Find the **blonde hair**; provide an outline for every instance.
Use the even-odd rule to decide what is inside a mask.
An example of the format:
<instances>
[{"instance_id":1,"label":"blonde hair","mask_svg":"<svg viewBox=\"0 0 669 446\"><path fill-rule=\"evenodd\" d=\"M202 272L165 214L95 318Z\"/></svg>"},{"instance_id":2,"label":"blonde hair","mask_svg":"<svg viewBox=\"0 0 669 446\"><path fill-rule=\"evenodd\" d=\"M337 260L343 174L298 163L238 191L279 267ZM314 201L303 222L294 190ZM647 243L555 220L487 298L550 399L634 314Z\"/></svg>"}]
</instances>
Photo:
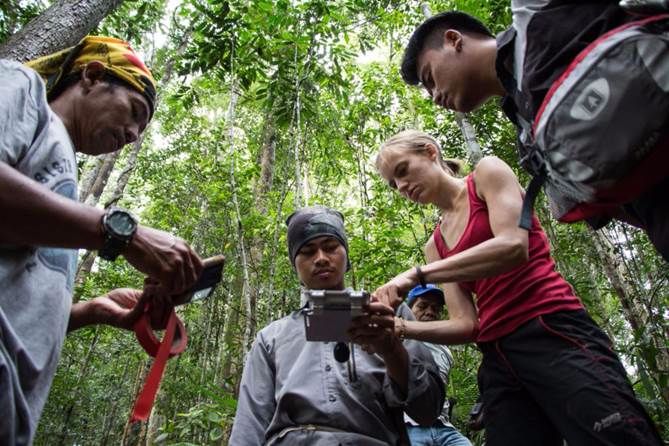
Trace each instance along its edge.
<instances>
[{"instance_id":1,"label":"blonde hair","mask_svg":"<svg viewBox=\"0 0 669 446\"><path fill-rule=\"evenodd\" d=\"M436 139L427 133L416 130L405 130L394 135L383 143L376 158L376 167L378 171L384 161L382 154L390 151L394 152L403 151L425 152L430 144L436 148L440 164L445 171L453 176L457 176L462 170L462 161L455 159L443 159L440 145Z\"/></svg>"}]
</instances>

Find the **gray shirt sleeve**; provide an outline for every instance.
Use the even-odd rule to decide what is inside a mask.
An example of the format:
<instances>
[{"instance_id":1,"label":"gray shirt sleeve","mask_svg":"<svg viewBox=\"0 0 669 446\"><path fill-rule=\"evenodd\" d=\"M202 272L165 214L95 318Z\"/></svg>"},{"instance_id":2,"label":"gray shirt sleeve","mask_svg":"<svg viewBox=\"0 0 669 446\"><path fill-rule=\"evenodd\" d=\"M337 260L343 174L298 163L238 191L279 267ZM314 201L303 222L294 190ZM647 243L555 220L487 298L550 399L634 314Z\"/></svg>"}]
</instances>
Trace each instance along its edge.
<instances>
[{"instance_id":1,"label":"gray shirt sleeve","mask_svg":"<svg viewBox=\"0 0 669 446\"><path fill-rule=\"evenodd\" d=\"M47 122L46 116L40 118L39 113L45 111L46 96L43 83L36 72L15 62L4 60L0 60L0 117L0 162L4 162L12 166L16 166L26 153L35 138L40 122Z\"/></svg>"},{"instance_id":2,"label":"gray shirt sleeve","mask_svg":"<svg viewBox=\"0 0 669 446\"><path fill-rule=\"evenodd\" d=\"M272 357L266 348L261 332L257 337L247 357L241 381L236 414L229 442L232 445L245 445L254 446L264 444L266 439L266 432L274 415L276 407L275 395L275 374Z\"/></svg>"},{"instance_id":3,"label":"gray shirt sleeve","mask_svg":"<svg viewBox=\"0 0 669 446\"><path fill-rule=\"evenodd\" d=\"M403 407L405 412L412 418L423 425L429 425L438 417L444 404L445 392L444 384L440 377L438 369L429 350L418 341L406 340L404 344L409 356L408 391L405 396L396 384L386 375L384 386L384 393L388 404L392 407ZM407 305L403 304L398 309L397 314L410 321L414 319L413 315Z\"/></svg>"}]
</instances>

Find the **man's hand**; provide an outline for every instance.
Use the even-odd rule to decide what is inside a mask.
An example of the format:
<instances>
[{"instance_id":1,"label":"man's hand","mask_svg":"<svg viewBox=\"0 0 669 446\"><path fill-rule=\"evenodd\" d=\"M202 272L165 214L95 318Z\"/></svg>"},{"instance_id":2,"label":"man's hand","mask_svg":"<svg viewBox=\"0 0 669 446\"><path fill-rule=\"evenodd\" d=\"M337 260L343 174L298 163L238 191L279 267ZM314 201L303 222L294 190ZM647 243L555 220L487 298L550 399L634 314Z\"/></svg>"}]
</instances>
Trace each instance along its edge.
<instances>
[{"instance_id":1,"label":"man's hand","mask_svg":"<svg viewBox=\"0 0 669 446\"><path fill-rule=\"evenodd\" d=\"M148 298L141 290L126 288L120 288L111 291L107 294L91 300L94 310L97 316L98 323L104 323L104 324L128 330L132 330L135 322L141 316L145 304Z\"/></svg>"},{"instance_id":2,"label":"man's hand","mask_svg":"<svg viewBox=\"0 0 669 446\"><path fill-rule=\"evenodd\" d=\"M149 296L144 294L141 290L126 288L111 290L108 294L87 301L75 303L72 307L68 327L68 332L78 329L84 326L95 324L105 324L116 327L131 330L135 322L141 315Z\"/></svg>"},{"instance_id":3,"label":"man's hand","mask_svg":"<svg viewBox=\"0 0 669 446\"><path fill-rule=\"evenodd\" d=\"M407 292L415 285L416 281L414 270L409 270L400 274L385 284L378 288L372 293L372 297L385 304L395 309L402 303Z\"/></svg>"},{"instance_id":4,"label":"man's hand","mask_svg":"<svg viewBox=\"0 0 669 446\"><path fill-rule=\"evenodd\" d=\"M383 359L386 366L386 373L399 387L402 393L406 395L408 388L408 368L409 360L408 353L399 337L395 335L395 329L394 312L392 308L380 302L372 301L365 310L365 314L353 320L349 331L352 341L363 346L363 349L369 353L378 353Z\"/></svg>"},{"instance_id":5,"label":"man's hand","mask_svg":"<svg viewBox=\"0 0 669 446\"><path fill-rule=\"evenodd\" d=\"M127 261L138 270L146 274L160 284L160 293L166 295L176 295L188 290L197 280L202 270L202 261L192 248L182 240L166 232L143 226L139 226L135 235L123 254Z\"/></svg>"},{"instance_id":6,"label":"man's hand","mask_svg":"<svg viewBox=\"0 0 669 446\"><path fill-rule=\"evenodd\" d=\"M156 294L156 288L145 284L145 290L126 288L115 289L106 294L87 301L77 303L72 306L68 327L68 332L93 324L102 324L133 331L134 324L142 315L147 304L151 304L149 315L153 329L164 329L170 313L173 307L169 298L163 298Z\"/></svg>"},{"instance_id":7,"label":"man's hand","mask_svg":"<svg viewBox=\"0 0 669 446\"><path fill-rule=\"evenodd\" d=\"M364 350L370 353L377 353L383 356L395 352L397 348L402 348L402 343L395 334L394 325L394 312L392 308L380 302L370 302L363 315L356 318L352 321L349 333L353 342L362 345Z\"/></svg>"}]
</instances>

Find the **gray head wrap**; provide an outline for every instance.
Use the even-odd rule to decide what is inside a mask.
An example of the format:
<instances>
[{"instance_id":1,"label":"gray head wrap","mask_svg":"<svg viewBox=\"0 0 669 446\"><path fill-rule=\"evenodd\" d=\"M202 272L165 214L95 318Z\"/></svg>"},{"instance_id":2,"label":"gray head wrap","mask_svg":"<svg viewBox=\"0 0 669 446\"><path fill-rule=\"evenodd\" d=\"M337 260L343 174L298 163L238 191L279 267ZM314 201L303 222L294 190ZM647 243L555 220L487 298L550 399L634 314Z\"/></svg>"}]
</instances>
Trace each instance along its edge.
<instances>
[{"instance_id":1,"label":"gray head wrap","mask_svg":"<svg viewBox=\"0 0 669 446\"><path fill-rule=\"evenodd\" d=\"M292 265L295 266L295 259L301 247L313 239L324 236L330 236L335 238L342 244L346 251L347 255L347 270L351 267L348 258L348 247L346 234L344 228L344 217L340 212L323 206L314 206L300 209L296 211L287 218L286 223L288 227L288 232L287 237L289 254Z\"/></svg>"}]
</instances>

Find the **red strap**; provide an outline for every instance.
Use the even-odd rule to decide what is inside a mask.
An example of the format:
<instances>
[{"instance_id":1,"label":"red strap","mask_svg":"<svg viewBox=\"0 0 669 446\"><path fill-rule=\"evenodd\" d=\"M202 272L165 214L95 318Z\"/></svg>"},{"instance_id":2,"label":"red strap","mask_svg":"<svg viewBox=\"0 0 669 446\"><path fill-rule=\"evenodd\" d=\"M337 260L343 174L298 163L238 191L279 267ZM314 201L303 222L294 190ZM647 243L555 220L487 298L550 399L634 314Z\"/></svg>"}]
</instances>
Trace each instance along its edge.
<instances>
[{"instance_id":1,"label":"red strap","mask_svg":"<svg viewBox=\"0 0 669 446\"><path fill-rule=\"evenodd\" d=\"M170 314L165 334L161 343L158 341L151 327L147 305L146 311L135 324L134 329L138 340L147 353L155 358L143 387L137 397L131 415L131 422L143 421L147 420L154 402L162 377L167 360L171 357L179 354L184 351L187 343L186 331L182 321L178 318L173 309Z\"/></svg>"},{"instance_id":2,"label":"red strap","mask_svg":"<svg viewBox=\"0 0 669 446\"><path fill-rule=\"evenodd\" d=\"M140 344L149 355L153 357L157 356L159 349L162 345L156 336L151 326L149 315L149 307L147 306L143 315L139 318L135 324L134 329L137 339ZM181 320L174 314L176 321L176 331L174 339L167 344L172 346L169 350L169 357L175 356L183 352L186 348L187 342L186 330Z\"/></svg>"}]
</instances>

